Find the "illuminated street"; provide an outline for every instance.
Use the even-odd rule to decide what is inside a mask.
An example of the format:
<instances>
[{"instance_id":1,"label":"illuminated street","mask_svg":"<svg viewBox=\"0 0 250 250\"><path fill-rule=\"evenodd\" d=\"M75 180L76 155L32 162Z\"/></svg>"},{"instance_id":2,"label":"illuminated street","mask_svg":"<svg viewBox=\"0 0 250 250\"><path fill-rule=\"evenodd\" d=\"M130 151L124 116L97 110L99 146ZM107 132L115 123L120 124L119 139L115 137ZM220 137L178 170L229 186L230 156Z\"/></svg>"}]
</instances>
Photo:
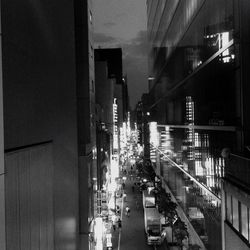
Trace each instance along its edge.
<instances>
[{"instance_id":1,"label":"illuminated street","mask_svg":"<svg viewBox=\"0 0 250 250\"><path fill-rule=\"evenodd\" d=\"M133 193L132 188L136 179L136 175L134 172L133 175L122 175L127 177L125 184L125 193L127 194L126 201L123 206L122 221L122 231L117 230L113 233L114 237L113 238L113 243L114 249L123 250L131 249L132 250L141 250L141 249L145 250L150 249L152 250L152 246L148 246L146 243L145 231L144 226L144 218L142 202L142 195L137 186ZM126 205L130 207L131 211L130 217L127 217L125 213L125 209ZM167 246L164 244L155 248L160 250L167 249ZM136 206L136 199L139 204L138 209ZM126 168L128 172L130 169L130 165Z\"/></svg>"}]
</instances>

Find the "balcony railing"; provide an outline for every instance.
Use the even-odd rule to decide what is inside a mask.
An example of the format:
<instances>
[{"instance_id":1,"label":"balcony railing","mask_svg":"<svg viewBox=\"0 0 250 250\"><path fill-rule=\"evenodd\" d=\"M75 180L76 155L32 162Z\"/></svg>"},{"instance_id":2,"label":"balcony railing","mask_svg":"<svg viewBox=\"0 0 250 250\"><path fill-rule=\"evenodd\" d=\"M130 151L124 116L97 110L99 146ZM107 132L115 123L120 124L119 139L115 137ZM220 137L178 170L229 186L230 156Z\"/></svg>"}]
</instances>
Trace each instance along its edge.
<instances>
[{"instance_id":1,"label":"balcony railing","mask_svg":"<svg viewBox=\"0 0 250 250\"><path fill-rule=\"evenodd\" d=\"M229 159L226 160L225 175L225 177L227 177L231 179L234 179L235 181L247 186L249 186L250 184L250 159L244 157L238 156L240 155L231 154L229 158Z\"/></svg>"}]
</instances>

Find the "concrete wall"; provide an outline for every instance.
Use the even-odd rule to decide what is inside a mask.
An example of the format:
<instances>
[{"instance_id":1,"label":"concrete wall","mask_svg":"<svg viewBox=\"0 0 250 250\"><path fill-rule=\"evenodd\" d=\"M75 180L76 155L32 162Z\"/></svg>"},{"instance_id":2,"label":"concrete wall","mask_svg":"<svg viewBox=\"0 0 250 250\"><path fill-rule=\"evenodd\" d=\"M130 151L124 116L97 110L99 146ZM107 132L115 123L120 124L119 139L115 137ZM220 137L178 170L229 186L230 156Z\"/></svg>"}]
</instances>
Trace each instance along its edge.
<instances>
[{"instance_id":1,"label":"concrete wall","mask_svg":"<svg viewBox=\"0 0 250 250\"><path fill-rule=\"evenodd\" d=\"M60 0L61 1L37 0L32 1L2 0L3 64L4 125L5 145L5 150L21 147L50 140L54 142L52 155L54 168L53 189L54 205L53 209L54 215L54 249L62 249L72 250L77 249L78 229L78 178L76 105L75 69L74 30L74 10L72 1ZM16 235L12 237L13 241L17 241L18 237Z\"/></svg>"},{"instance_id":2,"label":"concrete wall","mask_svg":"<svg viewBox=\"0 0 250 250\"><path fill-rule=\"evenodd\" d=\"M2 41L1 22L0 25L0 249L5 250L6 248L5 227L5 178L4 157L4 140L3 121L3 101L2 94L3 96L2 89ZM0 21L1 19L1 11L0 13Z\"/></svg>"}]
</instances>

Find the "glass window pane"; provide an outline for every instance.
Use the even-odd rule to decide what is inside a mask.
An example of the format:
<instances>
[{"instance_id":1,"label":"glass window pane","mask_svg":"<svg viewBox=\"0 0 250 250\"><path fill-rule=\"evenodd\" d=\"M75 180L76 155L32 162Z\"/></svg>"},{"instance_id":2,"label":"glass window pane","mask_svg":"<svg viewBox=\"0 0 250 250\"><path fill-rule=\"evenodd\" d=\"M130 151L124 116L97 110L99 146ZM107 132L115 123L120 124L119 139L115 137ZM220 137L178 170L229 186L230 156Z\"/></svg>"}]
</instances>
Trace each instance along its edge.
<instances>
[{"instance_id":1,"label":"glass window pane","mask_svg":"<svg viewBox=\"0 0 250 250\"><path fill-rule=\"evenodd\" d=\"M242 226L241 231L243 236L247 239L248 239L248 218L247 209L246 205L242 204L241 205L241 228Z\"/></svg>"},{"instance_id":2,"label":"glass window pane","mask_svg":"<svg viewBox=\"0 0 250 250\"><path fill-rule=\"evenodd\" d=\"M233 226L238 232L239 230L239 217L238 204L238 200L233 197Z\"/></svg>"},{"instance_id":3,"label":"glass window pane","mask_svg":"<svg viewBox=\"0 0 250 250\"><path fill-rule=\"evenodd\" d=\"M248 240L250 243L250 215L249 212L250 214L249 208L247 208L248 214Z\"/></svg>"},{"instance_id":4,"label":"glass window pane","mask_svg":"<svg viewBox=\"0 0 250 250\"><path fill-rule=\"evenodd\" d=\"M226 197L226 218L228 222L232 223L232 216L231 201L231 194L230 196L227 192Z\"/></svg>"}]
</instances>

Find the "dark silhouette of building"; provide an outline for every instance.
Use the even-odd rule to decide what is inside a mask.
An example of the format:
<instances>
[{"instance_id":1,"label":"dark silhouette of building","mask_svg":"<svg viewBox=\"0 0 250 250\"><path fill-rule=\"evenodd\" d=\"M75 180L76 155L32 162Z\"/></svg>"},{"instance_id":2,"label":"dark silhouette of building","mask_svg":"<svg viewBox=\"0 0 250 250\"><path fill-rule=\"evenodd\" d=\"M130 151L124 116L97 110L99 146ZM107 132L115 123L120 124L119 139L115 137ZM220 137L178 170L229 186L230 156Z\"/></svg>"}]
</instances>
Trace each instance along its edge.
<instances>
[{"instance_id":1,"label":"dark silhouette of building","mask_svg":"<svg viewBox=\"0 0 250 250\"><path fill-rule=\"evenodd\" d=\"M94 77L94 55L91 34L92 19L91 2L76 0L72 2L50 1L1 1L1 34L2 44L1 85L3 85L3 107L1 103L1 119L4 123L5 128L1 127L1 146L0 201L0 249L73 249L90 249L89 234L93 229L91 223L94 218L94 195L96 171L95 146L95 122Z\"/></svg>"},{"instance_id":2,"label":"dark silhouette of building","mask_svg":"<svg viewBox=\"0 0 250 250\"><path fill-rule=\"evenodd\" d=\"M122 49L120 48L107 48L103 49L95 49L95 60L98 61L105 61L107 62L108 74L108 78L115 78L116 80L116 84L122 84L123 73L122 58Z\"/></svg>"},{"instance_id":3,"label":"dark silhouette of building","mask_svg":"<svg viewBox=\"0 0 250 250\"><path fill-rule=\"evenodd\" d=\"M113 131L113 112L114 94L114 90L115 78L108 79L108 69L106 61L97 61L95 58L95 82L96 104L96 116L97 140L97 151L98 173L98 186L100 190L106 183L106 178L105 171L107 171L110 166L109 160L111 156L112 151Z\"/></svg>"},{"instance_id":4,"label":"dark silhouette of building","mask_svg":"<svg viewBox=\"0 0 250 250\"><path fill-rule=\"evenodd\" d=\"M141 98L141 101L138 102L135 109L136 116L135 121L136 121L139 132L139 141L142 146L143 146L144 150L144 158L148 159L150 158L150 154L149 135L149 128L148 124L151 120L149 105L150 103L149 96L150 98L149 94L144 93Z\"/></svg>"},{"instance_id":5,"label":"dark silhouette of building","mask_svg":"<svg viewBox=\"0 0 250 250\"><path fill-rule=\"evenodd\" d=\"M115 95L113 95L117 98L119 111L118 114L119 124L120 124L126 119L126 115L128 111L129 105L128 91L127 84L127 77L123 75L122 54L122 49L120 48L111 48L109 49L95 49L95 60L98 61L103 61L107 62L108 76L109 79L115 79L115 83L114 87Z\"/></svg>"}]
</instances>

